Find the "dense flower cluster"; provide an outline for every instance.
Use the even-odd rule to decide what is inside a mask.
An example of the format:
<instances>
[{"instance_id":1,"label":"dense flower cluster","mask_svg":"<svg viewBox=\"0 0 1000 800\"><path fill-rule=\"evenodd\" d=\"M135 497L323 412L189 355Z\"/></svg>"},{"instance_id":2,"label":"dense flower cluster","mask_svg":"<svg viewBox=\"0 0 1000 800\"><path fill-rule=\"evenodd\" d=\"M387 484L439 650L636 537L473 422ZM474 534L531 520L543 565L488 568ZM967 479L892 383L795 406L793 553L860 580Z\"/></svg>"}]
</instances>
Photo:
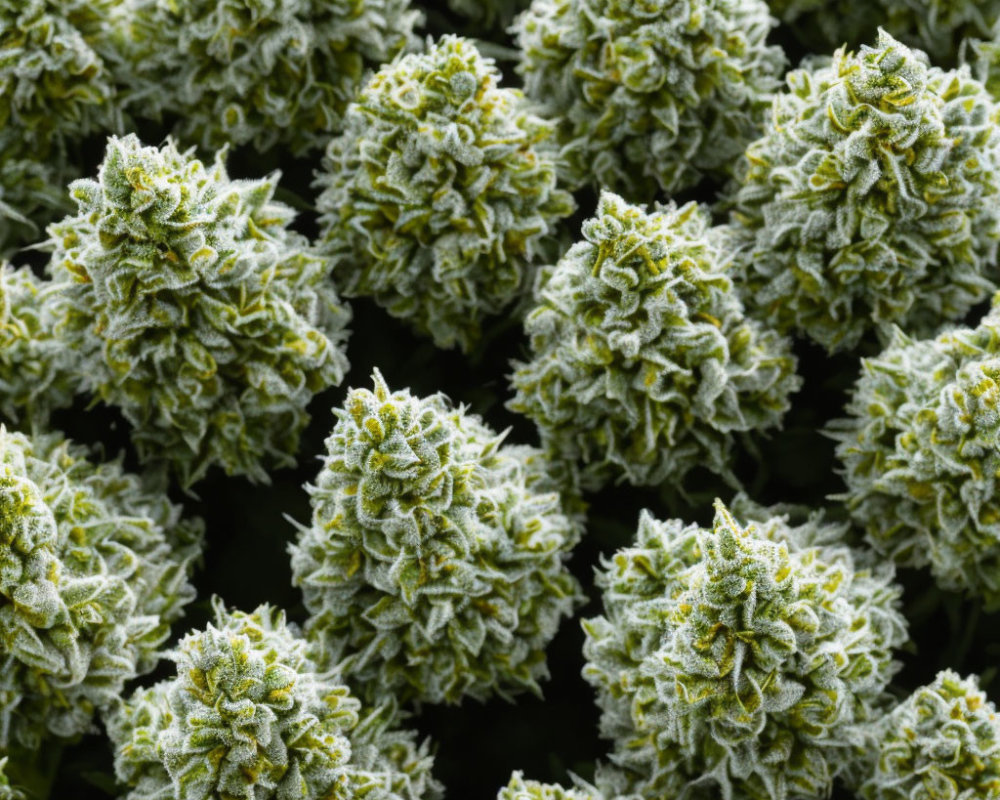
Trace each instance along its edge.
<instances>
[{"instance_id":1,"label":"dense flower cluster","mask_svg":"<svg viewBox=\"0 0 1000 800\"><path fill-rule=\"evenodd\" d=\"M833 425L847 489L844 499L854 518L866 528L869 544L901 565L917 567L929 565L940 585L950 590L968 590L983 595L991 608L1000 604L1000 492L996 483L1000 468L1000 301L975 328L952 328L929 340L914 340L899 331L882 354L862 361L862 372L846 410L849 416Z\"/></svg>"},{"instance_id":2,"label":"dense flower cluster","mask_svg":"<svg viewBox=\"0 0 1000 800\"><path fill-rule=\"evenodd\" d=\"M575 520L565 513L542 452L527 446L507 445L477 417L452 407L442 394L420 399L405 391L392 393L376 371L374 391L351 390L327 443L328 455L315 485L309 487L314 510L312 526L303 528L292 552L293 575L312 614L308 628L365 696L457 703L466 695L478 698L538 689L537 681L547 675L544 650L560 623L582 601L581 589L564 564L580 534Z\"/></svg>"},{"instance_id":3,"label":"dense flower cluster","mask_svg":"<svg viewBox=\"0 0 1000 800\"><path fill-rule=\"evenodd\" d=\"M958 319L996 287L992 273L1000 228L1000 111L981 84L964 69L948 71L928 66L925 57L880 32L877 45L854 53L840 49L830 63L789 73L787 92L777 95L764 136L748 147L745 171L733 196L733 246L740 247L746 298L780 331L796 330L832 351L852 348L867 330L891 322L927 332L946 321Z\"/></svg>"},{"instance_id":4,"label":"dense flower cluster","mask_svg":"<svg viewBox=\"0 0 1000 800\"><path fill-rule=\"evenodd\" d=\"M227 472L267 481L264 466L292 464L300 433L308 420L305 407L316 392L340 382L348 365L342 347L349 312L339 301L329 277L330 262L311 251L305 238L287 228L295 212L272 199L278 176L252 181L229 180L220 154L210 167L168 142L161 148L145 147L132 135L110 140L97 180L74 181L70 189L80 213L50 226L50 273L62 291L58 303L59 333L78 361L84 387L120 409L134 427L133 439L143 459L169 464L186 486L200 478L211 465L222 465Z\"/></svg>"},{"instance_id":5,"label":"dense flower cluster","mask_svg":"<svg viewBox=\"0 0 1000 800\"><path fill-rule=\"evenodd\" d=\"M603 800L602 794L594 787L585 785L581 780L579 786L569 789L556 785L543 783L524 779L521 771L515 771L508 784L497 793L497 800Z\"/></svg>"},{"instance_id":6,"label":"dense flower cluster","mask_svg":"<svg viewBox=\"0 0 1000 800\"><path fill-rule=\"evenodd\" d=\"M871 719L886 685L896 670L891 651L907 639L891 566L862 567L849 548L836 544L814 545L806 543L828 535L810 530L822 522L814 517L797 531L781 518L765 520L761 526L739 524L718 501L713 529L641 516L636 543L607 559L597 581L604 593L605 615L585 621L585 678L597 688L602 734L613 741L612 766L603 779L648 797L736 797L770 800L828 796L832 780L848 763L852 726Z\"/></svg>"},{"instance_id":7,"label":"dense flower cluster","mask_svg":"<svg viewBox=\"0 0 1000 800\"><path fill-rule=\"evenodd\" d=\"M482 318L508 307L531 284L530 266L540 257L556 223L575 209L571 196L556 186L556 158L552 124L532 114L520 91L498 87L499 75L491 59L484 58L470 41L448 35L422 53L403 57L375 74L348 111L345 134L330 141L318 183L324 189L316 204L322 213L324 250L336 260L338 280L348 295L371 295L393 315L410 321L417 330L430 335L438 346L471 349L479 337Z\"/></svg>"},{"instance_id":8,"label":"dense flower cluster","mask_svg":"<svg viewBox=\"0 0 1000 800\"><path fill-rule=\"evenodd\" d=\"M345 111L367 72L415 43L413 28L421 16L404 0L186 0L124 0L129 8L130 90L127 99L136 114L167 113L177 116L177 135L211 149L250 142L259 149L267 149L280 142L297 154L323 146L330 133L340 129Z\"/></svg>"},{"instance_id":9,"label":"dense flower cluster","mask_svg":"<svg viewBox=\"0 0 1000 800\"><path fill-rule=\"evenodd\" d=\"M95 130L118 129L121 124L113 75L112 11L121 0L0 0L0 254L21 241L60 205L61 184L72 170L65 156L66 141Z\"/></svg>"},{"instance_id":10,"label":"dense flower cluster","mask_svg":"<svg viewBox=\"0 0 1000 800\"><path fill-rule=\"evenodd\" d=\"M868 0L862 3L851 0L768 0L772 12L796 31L799 37L815 51L828 51L845 44L853 48L871 39L879 26L884 27L890 34L912 46L925 50L936 63L944 64L954 60L962 37L985 35L1000 16L1000 2L996 0Z\"/></svg>"},{"instance_id":11,"label":"dense flower cluster","mask_svg":"<svg viewBox=\"0 0 1000 800\"><path fill-rule=\"evenodd\" d=\"M33 424L46 424L51 411L71 404L77 379L71 355L54 334L55 326L51 305L45 300L50 291L27 267L16 269L5 263L0 263L0 413L15 421L24 419Z\"/></svg>"},{"instance_id":12,"label":"dense flower cluster","mask_svg":"<svg viewBox=\"0 0 1000 800\"><path fill-rule=\"evenodd\" d=\"M881 720L876 729L876 742L869 752L868 775L857 791L864 800L924 800L990 798L1000 795L1000 721L994 705L979 688L975 677L964 679L950 669L938 674L932 684L918 689Z\"/></svg>"},{"instance_id":13,"label":"dense flower cluster","mask_svg":"<svg viewBox=\"0 0 1000 800\"><path fill-rule=\"evenodd\" d=\"M606 191L601 196L596 216L583 224L583 240L572 247L540 284L525 326L531 341L531 360L516 364L512 381L516 394L509 406L535 420L546 448L555 458L572 463L582 461L588 482L597 484L619 475L636 484L656 484L669 477L677 481L698 464L723 475L728 471L733 432L777 426L789 404L788 397L799 385L788 341L743 316L743 308L728 276L722 250L709 225L707 213L694 204L664 207L649 213Z\"/></svg>"},{"instance_id":14,"label":"dense flower cluster","mask_svg":"<svg viewBox=\"0 0 1000 800\"><path fill-rule=\"evenodd\" d=\"M429 776L431 760L410 734L390 732L366 713L335 673L319 672L305 642L286 624L283 613L265 605L249 614L227 610L215 603L216 622L183 638L171 658L177 663L177 675L147 689L140 689L108 717L108 730L116 750L117 778L130 787L129 800L155 797L200 800L228 798L323 800L336 797L365 797L374 800L414 800L437 793L437 786ZM381 744L393 744L382 751L370 752L372 731L388 736ZM352 738L367 717L360 739L363 764L354 756Z\"/></svg>"},{"instance_id":15,"label":"dense flower cluster","mask_svg":"<svg viewBox=\"0 0 1000 800\"><path fill-rule=\"evenodd\" d=\"M650 200L657 189L670 193L695 184L703 174L725 172L760 129L771 91L776 90L785 61L781 49L764 43L774 23L763 0L536 0L516 24L526 94L541 105L549 115L561 118L567 180L576 187L587 183L617 191L634 200Z\"/></svg>"},{"instance_id":16,"label":"dense flower cluster","mask_svg":"<svg viewBox=\"0 0 1000 800\"><path fill-rule=\"evenodd\" d=\"M496 800L830 800L1000 800L1000 720L995 709L1000 609L1000 0L0 0L0 800L434 800L496 793ZM348 327L352 359L375 386L346 389ZM196 616L183 636L170 633L187 608Z\"/></svg>"},{"instance_id":17,"label":"dense flower cluster","mask_svg":"<svg viewBox=\"0 0 1000 800\"><path fill-rule=\"evenodd\" d=\"M34 146L59 143L68 135L76 136L91 130L104 128L113 122L117 113L112 65L106 61L114 55L108 35L113 10L120 0L0 0L0 127L32 135Z\"/></svg>"},{"instance_id":18,"label":"dense flower cluster","mask_svg":"<svg viewBox=\"0 0 1000 800\"><path fill-rule=\"evenodd\" d=\"M45 736L71 737L91 729L94 712L114 704L127 681L152 669L171 625L195 594L187 581L188 570L200 551L200 524L179 520L179 509L113 462L99 465L87 461L85 452L54 434L29 437L0 428L0 663L0 752L14 745L34 749Z\"/></svg>"}]
</instances>

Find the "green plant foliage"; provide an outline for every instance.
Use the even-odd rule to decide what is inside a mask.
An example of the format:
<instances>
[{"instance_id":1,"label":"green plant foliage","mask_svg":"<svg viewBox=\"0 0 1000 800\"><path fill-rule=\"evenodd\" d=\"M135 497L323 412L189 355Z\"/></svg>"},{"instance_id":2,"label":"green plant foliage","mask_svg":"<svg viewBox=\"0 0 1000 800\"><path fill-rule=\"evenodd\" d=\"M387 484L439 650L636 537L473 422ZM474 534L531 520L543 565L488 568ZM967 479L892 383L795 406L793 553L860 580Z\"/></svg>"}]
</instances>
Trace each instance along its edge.
<instances>
[{"instance_id":1,"label":"green plant foliage","mask_svg":"<svg viewBox=\"0 0 1000 800\"><path fill-rule=\"evenodd\" d=\"M613 741L612 765L599 772L597 785L647 797L744 798L771 800L828 796L833 778L844 769L852 754L850 734L856 724L870 721L881 706L883 690L897 668L891 653L907 639L891 565L860 566L846 545L809 543L836 539L837 532L815 532L823 519L813 516L795 531L780 517L742 525L717 501L714 528L704 529L675 520L660 522L644 511L635 544L606 559L596 579L604 594L605 615L585 621L585 677L597 690L602 735Z\"/></svg>"},{"instance_id":2,"label":"green plant foliage","mask_svg":"<svg viewBox=\"0 0 1000 800\"><path fill-rule=\"evenodd\" d=\"M502 438L460 407L455 410L442 394L420 399L405 391L392 393L376 371L374 391L351 389L327 443L328 456L315 484L308 487L313 503L313 525L301 529L298 543L291 548L294 583L301 587L311 615L307 630L324 644L330 657L365 696L457 703L466 695L479 699L529 690L539 693L538 680L547 677L544 649L560 624L582 601L581 589L564 564L580 535L576 521L565 514L542 452L529 446L504 445Z\"/></svg>"},{"instance_id":3,"label":"green plant foliage","mask_svg":"<svg viewBox=\"0 0 1000 800\"><path fill-rule=\"evenodd\" d=\"M340 130L346 108L361 84L366 72L417 43L412 30L422 17L403 0L128 0L131 6L129 32L131 69L127 101L136 114L159 115L165 112L177 117L176 134L207 149L250 143L260 151L281 144L297 155L323 146L331 133Z\"/></svg>"},{"instance_id":4,"label":"green plant foliage","mask_svg":"<svg viewBox=\"0 0 1000 800\"><path fill-rule=\"evenodd\" d=\"M284 613L265 605L250 614L228 611L216 600L214 623L183 638L172 656L177 665L176 675L146 689L140 689L108 717L108 730L116 750L116 775L130 790L127 799L172 798L179 800L327 800L333 798L369 798L373 800L417 800L439 796L439 788L429 774L432 759L411 733L390 731L380 712L364 711L335 672L319 672L306 643L285 622ZM352 748L356 736L362 756L360 763Z\"/></svg>"},{"instance_id":5,"label":"green plant foliage","mask_svg":"<svg viewBox=\"0 0 1000 800\"><path fill-rule=\"evenodd\" d=\"M118 114L112 70L114 53L108 33L114 10L121 0L0 0L0 127L15 126L21 131L34 137L34 143L55 143L66 137L75 137L92 130L100 130L113 122Z\"/></svg>"},{"instance_id":6,"label":"green plant foliage","mask_svg":"<svg viewBox=\"0 0 1000 800\"><path fill-rule=\"evenodd\" d=\"M837 51L831 62L790 72L787 91L776 96L765 134L747 148L745 168L733 193L732 247L739 250L746 300L781 331L796 330L831 351L853 348L865 332L895 321L910 331L931 331L944 322L958 319L995 289L994 267L1000 224L1000 111L981 84L964 69L948 71L928 66L925 56L904 46L882 31L875 47Z\"/></svg>"},{"instance_id":7,"label":"green plant foliage","mask_svg":"<svg viewBox=\"0 0 1000 800\"><path fill-rule=\"evenodd\" d=\"M996 0L867 0L863 3L846 0L768 0L772 13L789 25L814 52L828 51L843 45L855 47L870 40L880 26L897 38L911 46L925 50L937 65L954 62L960 39L965 36L985 35L1000 16L1000 2Z\"/></svg>"},{"instance_id":8,"label":"green plant foliage","mask_svg":"<svg viewBox=\"0 0 1000 800\"><path fill-rule=\"evenodd\" d=\"M994 704L1000 666L1000 0L0 0L0 800L442 800L596 800L1000 800L1000 722Z\"/></svg>"},{"instance_id":9,"label":"green plant foliage","mask_svg":"<svg viewBox=\"0 0 1000 800\"><path fill-rule=\"evenodd\" d=\"M122 0L0 0L0 253L5 253L37 231L37 223L60 209L61 186L74 170L66 160L65 145L95 130L119 130L122 116L116 101L112 16Z\"/></svg>"},{"instance_id":10,"label":"green plant foliage","mask_svg":"<svg viewBox=\"0 0 1000 800\"><path fill-rule=\"evenodd\" d=\"M920 567L928 565L942 588L979 594L991 609L1000 605L1000 496L995 485L1000 466L1000 298L976 328L950 328L932 340L914 340L897 330L892 342L879 356L862 360L862 372L846 409L848 417L831 425L847 488L843 500L875 549L903 566Z\"/></svg>"},{"instance_id":11,"label":"green plant foliage","mask_svg":"<svg viewBox=\"0 0 1000 800\"><path fill-rule=\"evenodd\" d=\"M880 721L876 728L877 741L869 753L869 774L857 791L863 800L973 800L1000 795L1000 722L994 705L979 688L976 677L962 678L950 669L939 673L934 682L915 691Z\"/></svg>"},{"instance_id":12,"label":"green plant foliage","mask_svg":"<svg viewBox=\"0 0 1000 800\"><path fill-rule=\"evenodd\" d=\"M557 785L541 783L537 781L524 780L522 771L515 771L512 775L509 783L498 792L496 800L603 800L602 796L596 788L578 781L580 785L569 790Z\"/></svg>"},{"instance_id":13,"label":"green plant foliage","mask_svg":"<svg viewBox=\"0 0 1000 800\"><path fill-rule=\"evenodd\" d=\"M374 800L440 800L444 793L444 787L432 775L434 757L430 743L426 740L418 743L414 732L400 726L400 720L407 718L393 698L384 698L378 705L361 708L357 723L349 733L351 745L351 763L356 775L354 783L356 790L355 796L372 796Z\"/></svg>"},{"instance_id":14,"label":"green plant foliage","mask_svg":"<svg viewBox=\"0 0 1000 800\"><path fill-rule=\"evenodd\" d=\"M469 40L447 35L422 53L399 58L374 76L348 111L345 133L330 142L317 184L324 189L317 202L323 228L322 247L337 263L337 278L347 295L370 295L391 314L407 320L441 347L471 349L478 341L483 318L499 312L519 298L531 283L532 265L543 255L556 223L575 209L571 195L557 188L553 125L532 114L520 91L497 86L500 76L491 59L483 58Z\"/></svg>"},{"instance_id":15,"label":"green plant foliage","mask_svg":"<svg viewBox=\"0 0 1000 800\"><path fill-rule=\"evenodd\" d=\"M26 267L15 269L6 263L0 263L0 412L11 420L25 419L28 423L45 425L51 411L71 405L77 380L71 355L54 335L55 322L51 305L46 299L51 290Z\"/></svg>"},{"instance_id":16,"label":"green plant foliage","mask_svg":"<svg viewBox=\"0 0 1000 800\"><path fill-rule=\"evenodd\" d=\"M201 523L180 520L179 508L114 462L95 464L87 460L85 451L54 434L29 437L0 428L0 662L0 753L13 745L33 749L47 736L71 737L91 730L93 714L117 701L127 681L154 668L171 625L195 594L186 577L201 548Z\"/></svg>"},{"instance_id":17,"label":"green plant foliage","mask_svg":"<svg viewBox=\"0 0 1000 800\"><path fill-rule=\"evenodd\" d=\"M587 184L620 192L630 200L649 201L658 189L670 193L695 185L704 174L725 174L748 143L759 134L771 92L777 89L785 61L781 48L764 43L774 23L763 0L536 0L516 24L525 92L551 116L560 118L567 179L575 188Z\"/></svg>"},{"instance_id":18,"label":"green plant foliage","mask_svg":"<svg viewBox=\"0 0 1000 800\"><path fill-rule=\"evenodd\" d=\"M82 366L84 387L108 404L118 406L134 428L133 440L143 460L171 466L186 487L199 479L214 464L257 481L269 480L265 467L292 465L301 432L309 418L305 409L314 394L341 381L348 365L343 349L349 310L340 302L330 280L330 262L311 251L305 237L288 229L295 212L272 199L278 175L259 180L229 180L221 152L210 167L168 141L162 148L144 146L132 135L110 139L97 180L79 180L69 187L79 213L49 227L50 273L62 289L56 312L60 336Z\"/></svg>"},{"instance_id":19,"label":"green plant foliage","mask_svg":"<svg viewBox=\"0 0 1000 800\"><path fill-rule=\"evenodd\" d=\"M0 758L0 800L25 800L24 794L15 786L12 786L6 774L6 770L8 758Z\"/></svg>"},{"instance_id":20,"label":"green plant foliage","mask_svg":"<svg viewBox=\"0 0 1000 800\"><path fill-rule=\"evenodd\" d=\"M982 83L995 101L1000 100L1000 19L983 38L971 37L962 41L959 53L959 61L968 65L973 76Z\"/></svg>"},{"instance_id":21,"label":"green plant foliage","mask_svg":"<svg viewBox=\"0 0 1000 800\"><path fill-rule=\"evenodd\" d=\"M612 478L623 478L635 484L657 484L669 478L677 483L696 465L728 476L734 432L777 426L789 405L789 395L799 387L789 341L745 318L741 303L728 275L725 258L705 211L692 202L679 208L671 205L647 212L606 191L601 196L596 216L583 224L583 235L541 282L525 325L531 343L531 360L514 364L512 408L536 422L544 445L553 458L573 464L582 461L585 483L595 487Z\"/></svg>"},{"instance_id":22,"label":"green plant foliage","mask_svg":"<svg viewBox=\"0 0 1000 800\"><path fill-rule=\"evenodd\" d=\"M64 175L67 170L60 157L54 156L43 163L34 156L30 144L16 127L0 127L0 258L4 258L17 250L20 245L37 235L39 227L37 220L44 222L57 215L57 210L65 210Z\"/></svg>"}]
</instances>

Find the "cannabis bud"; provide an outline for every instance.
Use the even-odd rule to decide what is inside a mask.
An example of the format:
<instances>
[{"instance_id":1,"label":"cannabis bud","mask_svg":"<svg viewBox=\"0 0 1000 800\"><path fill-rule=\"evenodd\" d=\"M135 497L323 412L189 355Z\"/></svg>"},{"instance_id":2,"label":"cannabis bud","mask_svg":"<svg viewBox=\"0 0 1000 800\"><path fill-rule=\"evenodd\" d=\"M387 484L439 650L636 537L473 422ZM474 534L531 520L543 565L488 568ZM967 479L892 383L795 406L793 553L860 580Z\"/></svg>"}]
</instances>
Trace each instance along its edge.
<instances>
[{"instance_id":1,"label":"cannabis bud","mask_svg":"<svg viewBox=\"0 0 1000 800\"><path fill-rule=\"evenodd\" d=\"M348 111L345 133L330 142L318 184L324 189L317 202L323 228L322 248L335 259L337 280L346 294L371 296L391 314L406 320L440 347L470 349L478 342L483 317L498 313L520 297L531 283L532 267L553 237L554 224L574 211L572 196L556 187L556 157L552 125L532 113L519 91L498 87L499 75L491 59L483 58L469 40L447 35L424 53L406 56L386 66L370 80Z\"/></svg>"},{"instance_id":2,"label":"cannabis bud","mask_svg":"<svg viewBox=\"0 0 1000 800\"><path fill-rule=\"evenodd\" d=\"M516 24L526 94L560 122L560 135L567 161L566 178L575 188L588 183L618 191L630 199L649 200L659 189L669 194L693 185L706 173L725 173L759 131L772 93L786 62L780 48L764 43L774 23L763 0L535 0Z\"/></svg>"},{"instance_id":3,"label":"cannabis bud","mask_svg":"<svg viewBox=\"0 0 1000 800\"><path fill-rule=\"evenodd\" d=\"M851 758L849 733L856 724L872 720L886 685L896 670L891 651L907 639L891 565L864 566L844 544L813 544L833 537L813 529L824 524L818 517L794 527L781 517L741 525L718 500L711 530L673 520L660 523L645 511L640 519L637 542L606 560L597 581L604 594L605 615L585 621L585 677L597 690L602 734L613 741L612 766L599 775L598 785L617 785L645 797L675 797L686 787L693 797L742 797L764 800L828 796L832 780Z\"/></svg>"},{"instance_id":4,"label":"cannabis bud","mask_svg":"<svg viewBox=\"0 0 1000 800\"><path fill-rule=\"evenodd\" d=\"M64 203L60 188L74 170L67 161L66 145L92 132L122 127L114 77L116 54L113 17L120 0L0 0L0 255L35 232L37 220L51 217Z\"/></svg>"},{"instance_id":5,"label":"cannabis bud","mask_svg":"<svg viewBox=\"0 0 1000 800\"><path fill-rule=\"evenodd\" d=\"M948 329L933 339L914 340L897 330L890 345L879 356L862 360L862 372L847 407L848 417L832 425L847 487L843 498L857 522L865 528L870 545L905 567L929 566L940 586L950 590L966 590L983 596L989 608L1000 606L1000 499L994 481L1000 465L1000 298L977 327Z\"/></svg>"},{"instance_id":6,"label":"cannabis bud","mask_svg":"<svg viewBox=\"0 0 1000 800\"><path fill-rule=\"evenodd\" d=\"M0 679L0 752L13 745L36 750L45 736L71 737L91 730L93 713L116 703L126 682L154 668L171 625L195 594L186 577L200 551L201 523L179 520L179 510L159 492L149 489L115 462L96 464L87 460L85 451L53 434L27 436L0 428L0 657L4 666Z\"/></svg>"},{"instance_id":7,"label":"cannabis bud","mask_svg":"<svg viewBox=\"0 0 1000 800\"><path fill-rule=\"evenodd\" d=\"M26 419L30 424L45 426L51 411L71 405L77 381L72 354L55 335L55 319L50 301L51 288L37 278L27 266L15 269L6 263L0 263L0 411L11 420Z\"/></svg>"},{"instance_id":8,"label":"cannabis bud","mask_svg":"<svg viewBox=\"0 0 1000 800\"><path fill-rule=\"evenodd\" d=\"M933 683L918 689L881 720L875 729L876 742L868 752L868 775L857 790L862 800L937 800L941 798L971 798L995 796L1000 790L1000 719L993 704L979 688L975 677L962 678L950 669L939 673Z\"/></svg>"},{"instance_id":9,"label":"cannabis bud","mask_svg":"<svg viewBox=\"0 0 1000 800\"><path fill-rule=\"evenodd\" d=\"M69 187L80 212L49 227L50 273L62 290L57 309L59 335L80 363L84 388L119 408L134 427L133 438L141 458L170 466L187 486L198 480L213 465L266 482L265 466L291 464L307 419L306 406L314 394L341 381L348 365L342 348L349 314L330 283L330 262L311 251L304 237L288 229L295 212L272 199L278 175L259 180L229 180L220 153L210 167L168 141L162 148L145 147L132 135L110 140L97 180L79 180Z\"/></svg>"},{"instance_id":10,"label":"cannabis bud","mask_svg":"<svg viewBox=\"0 0 1000 800\"><path fill-rule=\"evenodd\" d=\"M789 404L788 396L800 386L788 340L747 319L726 270L726 261L705 211L692 202L679 208L670 205L648 212L604 191L594 217L583 224L583 240L573 246L541 282L525 324L531 347L530 361L514 363L512 409L530 417L537 424L543 443L554 458L571 463L583 462L584 478L594 486L619 475L636 484L657 484L669 477L678 482L696 465L727 475L735 432L778 426Z\"/></svg>"},{"instance_id":11,"label":"cannabis bud","mask_svg":"<svg viewBox=\"0 0 1000 800\"><path fill-rule=\"evenodd\" d=\"M745 168L733 196L732 233L747 301L778 330L801 332L830 351L851 349L867 331L894 321L912 331L931 331L944 322L958 319L995 288L989 272L995 262L1000 225L1000 112L982 85L964 69L948 71L929 66L925 56L904 46L882 31L876 45L853 53L841 48L830 63L789 73L787 92L777 95L764 135L747 148Z\"/></svg>"},{"instance_id":12,"label":"cannabis bud","mask_svg":"<svg viewBox=\"0 0 1000 800\"><path fill-rule=\"evenodd\" d=\"M134 111L151 117L166 113L179 119L175 133L208 149L251 143L260 151L283 143L296 155L323 146L331 133L341 128L345 111L368 71L417 43L412 31L421 16L404 0L232 0L128 0L130 11L129 39L130 67L126 100Z\"/></svg>"},{"instance_id":13,"label":"cannabis bud","mask_svg":"<svg viewBox=\"0 0 1000 800\"><path fill-rule=\"evenodd\" d=\"M315 485L309 486L313 507L313 525L301 529L298 543L291 548L294 583L302 588L310 617L308 632L323 643L331 658L366 696L458 703L465 694L479 699L526 690L538 691L537 681L547 676L544 650L560 624L582 601L581 589L564 564L579 536L578 523L566 514L542 453L532 447L511 445L462 408L454 409L442 394L419 399L406 391L392 393L376 371L373 391L351 390L327 444L328 455Z\"/></svg>"},{"instance_id":14,"label":"cannabis bud","mask_svg":"<svg viewBox=\"0 0 1000 800\"><path fill-rule=\"evenodd\" d=\"M183 800L233 798L323 800L330 798L372 797L381 800L420 800L422 795L408 791L408 786L436 797L439 786L429 778L430 758L409 733L388 731L371 711L364 711L336 674L319 670L305 641L285 622L284 613L265 605L249 614L228 610L215 598L215 623L185 636L171 656L177 665L176 676L139 691L108 716L108 731L116 750L115 767L119 780L132 789L126 798L174 797ZM372 736L383 732L389 737L383 750ZM360 763L353 752L355 735L362 755Z\"/></svg>"},{"instance_id":15,"label":"cannabis bud","mask_svg":"<svg viewBox=\"0 0 1000 800\"><path fill-rule=\"evenodd\" d=\"M566 789L558 785L541 783L537 781L525 780L521 771L515 771L512 775L509 783L498 792L496 800L603 800L601 793L594 787L586 784L580 779L575 780L578 785L570 789Z\"/></svg>"}]
</instances>

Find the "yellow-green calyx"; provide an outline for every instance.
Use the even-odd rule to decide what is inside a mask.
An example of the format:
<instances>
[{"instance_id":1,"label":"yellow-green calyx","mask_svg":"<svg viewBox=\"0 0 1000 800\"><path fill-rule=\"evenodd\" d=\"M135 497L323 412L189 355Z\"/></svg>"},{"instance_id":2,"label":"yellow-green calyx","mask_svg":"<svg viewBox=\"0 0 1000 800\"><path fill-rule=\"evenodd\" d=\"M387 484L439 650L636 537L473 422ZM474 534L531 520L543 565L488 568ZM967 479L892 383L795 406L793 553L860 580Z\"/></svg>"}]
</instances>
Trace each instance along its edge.
<instances>
[{"instance_id":1,"label":"yellow-green calyx","mask_svg":"<svg viewBox=\"0 0 1000 800\"><path fill-rule=\"evenodd\" d=\"M612 765L603 769L597 785L644 796L742 797L766 800L828 796L834 778L852 762L851 733L855 725L870 721L883 703L883 692L898 666L892 659L893 649L907 640L891 566L868 567L814 516L797 526L760 508L750 510L762 520L743 524L718 501L712 529L671 521L659 522L645 512L640 519L637 542L606 560L597 581L604 593L605 615L585 621L585 678L596 687L603 735L613 740Z\"/></svg>"},{"instance_id":2,"label":"yellow-green calyx","mask_svg":"<svg viewBox=\"0 0 1000 800\"><path fill-rule=\"evenodd\" d=\"M259 180L230 180L220 153L210 166L168 142L162 147L145 147L133 135L110 139L97 179L76 181L69 189L80 211L49 228L51 256L49 271L61 294L55 302L59 335L74 354L86 388L108 404L118 406L134 427L133 439L143 459L172 469L186 486L196 481L213 465L266 482L268 467L293 464L299 436L309 418L305 408L315 393L340 382L348 365L343 349L349 310L340 302L330 278L330 261L312 251L304 237L289 228L295 212L273 199L278 175Z\"/></svg>"},{"instance_id":3,"label":"yellow-green calyx","mask_svg":"<svg viewBox=\"0 0 1000 800\"><path fill-rule=\"evenodd\" d=\"M538 680L546 676L545 647L582 598L581 588L564 564L580 534L575 520L565 513L557 487L541 451L527 446L507 445L477 417L451 405L441 394L419 399L406 391L392 393L377 372L373 391L351 390L327 444L328 455L315 485L309 487L314 509L312 525L303 528L291 554L294 582L301 587L311 616L307 629L366 696L458 703L464 695L483 699L495 693L506 697L523 690L538 691Z\"/></svg>"},{"instance_id":4,"label":"yellow-green calyx","mask_svg":"<svg viewBox=\"0 0 1000 800\"><path fill-rule=\"evenodd\" d=\"M551 123L535 115L519 91L499 87L499 71L468 40L447 35L420 54L405 56L382 68L363 89L348 112L345 133L330 141L318 185L324 189L317 202L323 228L322 248L335 259L338 280L347 294L371 296L392 314L406 320L441 347L474 348L486 318L513 304L531 284L534 266L545 258L557 222L574 211L573 199L556 184L556 150Z\"/></svg>"}]
</instances>

